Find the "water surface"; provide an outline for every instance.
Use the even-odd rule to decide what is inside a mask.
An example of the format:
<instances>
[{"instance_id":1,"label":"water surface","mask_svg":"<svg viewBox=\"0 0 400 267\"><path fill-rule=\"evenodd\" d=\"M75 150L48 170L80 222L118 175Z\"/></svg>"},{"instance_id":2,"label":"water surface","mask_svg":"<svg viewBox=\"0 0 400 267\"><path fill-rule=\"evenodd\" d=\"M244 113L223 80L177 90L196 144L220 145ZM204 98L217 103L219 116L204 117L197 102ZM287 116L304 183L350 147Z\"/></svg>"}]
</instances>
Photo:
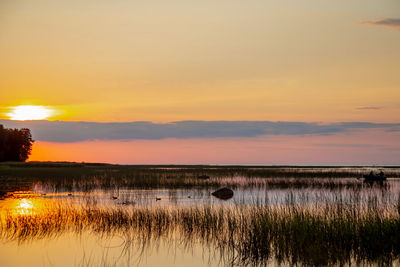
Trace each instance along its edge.
<instances>
[{"instance_id":1,"label":"water surface","mask_svg":"<svg viewBox=\"0 0 400 267\"><path fill-rule=\"evenodd\" d=\"M263 178L226 177L220 186L200 186L193 188L168 188L138 189L121 186L91 188L90 190L82 190L78 187L55 188L41 183L36 184L28 191L9 192L0 202L1 217L0 256L2 266L189 266L259 265L272 264L290 265L294 263L308 265L314 265L318 259L297 255L293 244L283 255L274 250L274 233L266 234L264 243L271 242L270 246L263 248L259 246L249 250L239 245L252 240L242 240L254 225L264 221L265 214L288 214L295 219L297 213L315 216L324 222L324 218L343 218L342 213L355 214L355 222L362 222L371 216L371 210L376 209L378 215L391 220L397 220L399 209L400 180L392 179L383 185L368 185L354 178L340 178L320 181L314 178L308 178L310 182L300 183L295 179L280 183L278 178L268 182ZM361 251L355 252L350 248L348 258L344 256L346 264L361 262L368 264L378 264L382 261L391 264L398 261L398 254L391 253L391 259L387 259L387 255L375 255L370 258ZM234 190L234 197L228 200L222 200L210 195L213 191L224 185L229 186ZM321 260L322 265L341 264L338 255L326 255L332 258Z\"/></svg>"}]
</instances>

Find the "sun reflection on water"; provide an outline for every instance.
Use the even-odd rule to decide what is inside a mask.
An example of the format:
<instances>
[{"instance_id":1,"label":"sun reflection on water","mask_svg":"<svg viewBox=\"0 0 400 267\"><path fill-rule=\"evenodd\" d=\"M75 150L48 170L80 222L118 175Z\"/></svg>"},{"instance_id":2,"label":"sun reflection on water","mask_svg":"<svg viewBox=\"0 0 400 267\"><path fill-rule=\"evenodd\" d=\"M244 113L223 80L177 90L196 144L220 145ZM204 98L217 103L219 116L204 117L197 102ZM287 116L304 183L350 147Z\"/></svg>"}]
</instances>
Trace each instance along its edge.
<instances>
[{"instance_id":1,"label":"sun reflection on water","mask_svg":"<svg viewBox=\"0 0 400 267\"><path fill-rule=\"evenodd\" d=\"M21 192L16 192L11 196L2 201L0 206L1 210L0 216L7 213L13 216L24 216L35 215L39 213L43 212L45 205L46 200L42 198L38 197L38 195L28 191L19 191Z\"/></svg>"},{"instance_id":2,"label":"sun reflection on water","mask_svg":"<svg viewBox=\"0 0 400 267\"><path fill-rule=\"evenodd\" d=\"M17 214L25 215L32 214L34 206L32 201L28 199L21 199L17 201L20 202L16 205L14 209Z\"/></svg>"}]
</instances>

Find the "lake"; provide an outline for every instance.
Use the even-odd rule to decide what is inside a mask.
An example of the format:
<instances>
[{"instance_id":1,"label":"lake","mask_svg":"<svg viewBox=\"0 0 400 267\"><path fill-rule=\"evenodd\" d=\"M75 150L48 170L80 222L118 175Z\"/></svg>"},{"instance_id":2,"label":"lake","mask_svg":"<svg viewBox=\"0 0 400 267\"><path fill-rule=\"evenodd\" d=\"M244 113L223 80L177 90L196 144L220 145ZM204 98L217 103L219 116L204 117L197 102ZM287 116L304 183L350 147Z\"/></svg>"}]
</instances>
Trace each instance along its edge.
<instances>
[{"instance_id":1,"label":"lake","mask_svg":"<svg viewBox=\"0 0 400 267\"><path fill-rule=\"evenodd\" d=\"M228 169L198 167L194 169L145 167L141 169L107 166L63 171L64 167L56 166L49 170L40 166L21 167L12 166L0 174L3 180L8 180L8 189L14 181L14 189L22 185L30 190L8 190L0 201L1 218L0 239L0 256L1 266L199 266L309 265L347 265L354 264L377 265L395 265L399 263L400 253L400 190L399 169L387 167L384 172L390 174L388 181L381 184L365 184L359 176L369 168L292 168L265 170L255 170L265 175L254 174L252 168ZM222 200L210 194L216 190L226 186L233 189L235 195L227 200Z\"/></svg>"}]
</instances>

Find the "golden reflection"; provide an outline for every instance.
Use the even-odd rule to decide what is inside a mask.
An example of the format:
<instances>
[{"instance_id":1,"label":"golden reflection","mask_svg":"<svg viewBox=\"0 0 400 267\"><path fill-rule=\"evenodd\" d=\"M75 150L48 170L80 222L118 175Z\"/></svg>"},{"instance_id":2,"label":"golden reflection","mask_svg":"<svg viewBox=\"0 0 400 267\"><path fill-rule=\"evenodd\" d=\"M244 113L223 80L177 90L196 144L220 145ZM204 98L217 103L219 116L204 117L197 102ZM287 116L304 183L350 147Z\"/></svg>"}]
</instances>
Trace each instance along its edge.
<instances>
[{"instance_id":1,"label":"golden reflection","mask_svg":"<svg viewBox=\"0 0 400 267\"><path fill-rule=\"evenodd\" d=\"M48 200L38 197L33 196L35 195L29 194L22 194L20 195L12 196L3 201L1 208L4 212L7 212L13 216L24 215L22 216L35 215L44 211L46 204L44 203Z\"/></svg>"},{"instance_id":2,"label":"golden reflection","mask_svg":"<svg viewBox=\"0 0 400 267\"><path fill-rule=\"evenodd\" d=\"M27 199L21 199L17 201L19 202L15 208L15 212L19 214L24 215L31 214L33 210L34 206L32 201Z\"/></svg>"}]
</instances>

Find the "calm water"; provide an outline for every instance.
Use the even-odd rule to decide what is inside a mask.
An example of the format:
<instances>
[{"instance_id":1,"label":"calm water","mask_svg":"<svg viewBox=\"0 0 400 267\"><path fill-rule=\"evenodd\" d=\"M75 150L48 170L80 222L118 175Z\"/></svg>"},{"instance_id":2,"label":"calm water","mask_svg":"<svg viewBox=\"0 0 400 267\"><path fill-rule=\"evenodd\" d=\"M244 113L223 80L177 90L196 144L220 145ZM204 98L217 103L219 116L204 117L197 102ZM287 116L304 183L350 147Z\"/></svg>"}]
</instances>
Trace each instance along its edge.
<instances>
[{"instance_id":1,"label":"calm water","mask_svg":"<svg viewBox=\"0 0 400 267\"><path fill-rule=\"evenodd\" d=\"M0 200L1 218L3 225L6 217L23 219L29 229L29 219L33 216L46 218L50 214L64 208L66 210L77 210L89 207L106 211L120 210L134 213L137 209L144 208L155 211L160 210L173 210L197 207L209 207L213 210L242 208L257 206L273 206L290 205L311 207L333 203L357 203L361 206L373 202L382 207L393 209L399 203L400 181L391 180L384 187L376 186L366 186L335 189L307 187L301 188L273 188L263 185L248 187L238 186L234 188L234 197L228 200L220 200L210 194L217 188L185 189L169 189L139 190L122 188L106 190L95 190L87 192L74 191L56 192L37 186L31 191L15 192ZM232 252L216 247L214 243L194 238L187 239L179 230L169 230L168 234L162 235L149 234L147 241L128 238L120 228L99 231L93 228L87 228L83 225L78 232L74 227L62 227L63 222L56 222L61 225L59 230L52 230L43 234L24 235L11 233L11 228L2 227L0 239L0 266L192 266L218 266L231 265L235 255L227 255ZM263 264L273 265L277 263L273 258ZM350 180L342 179L345 184ZM49 219L49 225L55 222ZM284 260L283 265L289 265ZM240 216L241 210L236 213Z\"/></svg>"}]
</instances>

